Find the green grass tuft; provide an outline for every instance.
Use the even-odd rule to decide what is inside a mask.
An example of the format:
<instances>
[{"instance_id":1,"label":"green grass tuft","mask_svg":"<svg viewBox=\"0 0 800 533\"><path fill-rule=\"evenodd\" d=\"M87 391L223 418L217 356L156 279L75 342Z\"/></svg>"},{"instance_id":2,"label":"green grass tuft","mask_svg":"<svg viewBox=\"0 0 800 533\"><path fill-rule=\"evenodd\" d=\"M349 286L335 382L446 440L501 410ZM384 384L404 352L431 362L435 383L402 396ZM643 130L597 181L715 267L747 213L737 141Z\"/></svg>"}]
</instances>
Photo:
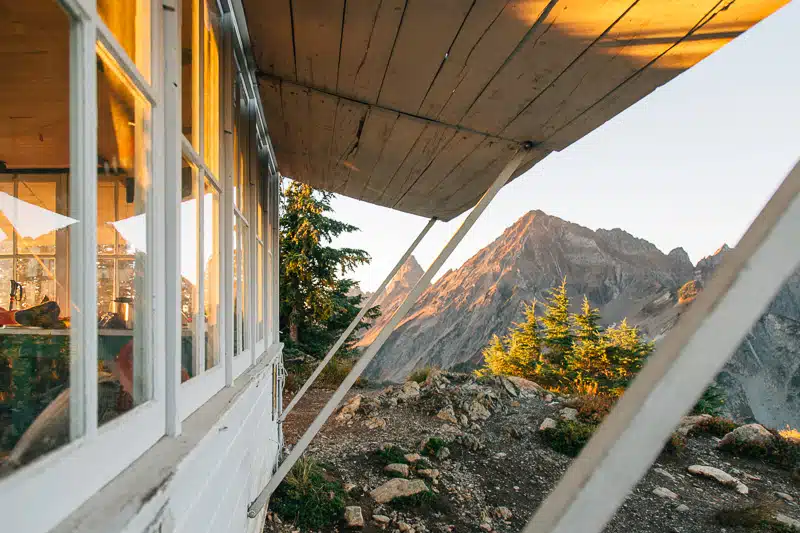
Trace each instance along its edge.
<instances>
[{"instance_id":1,"label":"green grass tuft","mask_svg":"<svg viewBox=\"0 0 800 533\"><path fill-rule=\"evenodd\" d=\"M409 375L408 380L418 382L416 383L423 384L427 380L431 372L435 367L427 366L422 368L415 370Z\"/></svg>"},{"instance_id":2,"label":"green grass tuft","mask_svg":"<svg viewBox=\"0 0 800 533\"><path fill-rule=\"evenodd\" d=\"M795 533L796 530L789 526L776 521L775 518L775 510L773 506L768 504L759 504L742 507L719 510L715 515L715 519L718 524L728 527L744 528L747 532L770 533Z\"/></svg>"},{"instance_id":3,"label":"green grass tuft","mask_svg":"<svg viewBox=\"0 0 800 533\"><path fill-rule=\"evenodd\" d=\"M340 483L326 479L325 470L316 462L312 459L302 458L295 465L282 483L278 487L271 499L270 506L273 511L285 521L292 521L303 530L317 529L334 524L340 520L343 514L344 508L345 493Z\"/></svg>"},{"instance_id":4,"label":"green grass tuft","mask_svg":"<svg viewBox=\"0 0 800 533\"><path fill-rule=\"evenodd\" d=\"M690 436L693 436L701 434L707 434L721 438L723 437L738 427L738 424L727 418L714 416L710 419L705 420L699 423L689 431Z\"/></svg>"},{"instance_id":5,"label":"green grass tuft","mask_svg":"<svg viewBox=\"0 0 800 533\"><path fill-rule=\"evenodd\" d=\"M392 445L377 451L376 454L385 465L398 463L407 464L409 463L404 457L408 452L398 446Z\"/></svg>"},{"instance_id":6,"label":"green grass tuft","mask_svg":"<svg viewBox=\"0 0 800 533\"><path fill-rule=\"evenodd\" d=\"M432 505L432 504L438 500L436 494L429 490L428 490L409 496L405 496L393 498L390 502L391 505L395 507L409 509Z\"/></svg>"},{"instance_id":7,"label":"green grass tuft","mask_svg":"<svg viewBox=\"0 0 800 533\"><path fill-rule=\"evenodd\" d=\"M447 446L447 442L443 439L436 437L430 437L426 442L422 450L422 454L432 457L437 457L441 449Z\"/></svg>"}]
</instances>

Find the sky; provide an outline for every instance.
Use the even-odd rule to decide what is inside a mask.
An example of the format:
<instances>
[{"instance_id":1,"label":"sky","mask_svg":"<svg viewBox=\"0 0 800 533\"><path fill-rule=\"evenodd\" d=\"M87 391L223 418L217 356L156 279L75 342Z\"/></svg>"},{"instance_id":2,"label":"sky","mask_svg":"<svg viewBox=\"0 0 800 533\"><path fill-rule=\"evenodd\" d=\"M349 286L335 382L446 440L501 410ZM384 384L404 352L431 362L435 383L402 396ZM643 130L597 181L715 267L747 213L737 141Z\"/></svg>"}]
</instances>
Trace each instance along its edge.
<instances>
[{"instance_id":1,"label":"sky","mask_svg":"<svg viewBox=\"0 0 800 533\"><path fill-rule=\"evenodd\" d=\"M683 246L694 263L726 243L733 247L800 156L800 70L797 61L800 39L800 0L796 0L571 146L549 156L518 179L504 187L434 279L451 269L457 268L527 212L536 209L594 229L619 227L651 242L664 252ZM360 232L339 237L333 245L363 248L372 256L372 262L351 274L365 290L375 290L428 220L336 195L332 204L336 217L360 228ZM446 223L437 223L414 254L423 268L427 268L467 214Z\"/></svg>"}]
</instances>

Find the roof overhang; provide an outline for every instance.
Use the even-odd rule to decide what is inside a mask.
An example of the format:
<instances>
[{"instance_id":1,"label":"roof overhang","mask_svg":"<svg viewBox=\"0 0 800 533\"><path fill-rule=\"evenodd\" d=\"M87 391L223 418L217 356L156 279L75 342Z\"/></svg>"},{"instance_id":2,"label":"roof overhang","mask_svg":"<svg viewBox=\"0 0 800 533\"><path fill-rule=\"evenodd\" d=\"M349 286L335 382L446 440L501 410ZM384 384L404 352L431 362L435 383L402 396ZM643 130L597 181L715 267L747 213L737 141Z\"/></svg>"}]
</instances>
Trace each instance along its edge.
<instances>
[{"instance_id":1,"label":"roof overhang","mask_svg":"<svg viewBox=\"0 0 800 533\"><path fill-rule=\"evenodd\" d=\"M281 173L312 186L414 214L448 220L472 207L523 141L536 144L515 177L529 169L550 152L563 149L699 61L788 2L782 0L384 0L243 0L264 109Z\"/></svg>"}]
</instances>

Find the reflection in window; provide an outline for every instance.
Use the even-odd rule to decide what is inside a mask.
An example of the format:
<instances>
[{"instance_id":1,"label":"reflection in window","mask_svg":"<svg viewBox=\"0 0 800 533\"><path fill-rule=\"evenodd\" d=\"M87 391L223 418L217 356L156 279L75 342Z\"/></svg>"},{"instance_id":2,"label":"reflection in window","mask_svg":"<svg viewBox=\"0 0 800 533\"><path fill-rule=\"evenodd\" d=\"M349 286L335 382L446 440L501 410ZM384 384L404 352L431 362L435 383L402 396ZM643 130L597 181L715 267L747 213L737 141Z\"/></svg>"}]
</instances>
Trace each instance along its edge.
<instances>
[{"instance_id":1,"label":"reflection in window","mask_svg":"<svg viewBox=\"0 0 800 533\"><path fill-rule=\"evenodd\" d=\"M202 354L195 354L195 346L194 337L198 326L197 319L198 306L197 302L198 292L198 270L197 259L199 252L198 242L199 238L198 228L199 208L197 200L197 171L191 164L184 159L181 178L180 235L180 254L179 254L181 289L180 311L182 328L181 342L182 362L182 374L186 373L186 377L192 377L202 372Z\"/></svg>"},{"instance_id":2,"label":"reflection in window","mask_svg":"<svg viewBox=\"0 0 800 533\"><path fill-rule=\"evenodd\" d=\"M204 77L203 88L203 103L204 107L203 120L203 131L204 135L203 152L205 163L214 175L219 177L220 112L220 53L221 37L220 14L215 0L205 0L203 44L204 55L203 68Z\"/></svg>"},{"instance_id":3,"label":"reflection in window","mask_svg":"<svg viewBox=\"0 0 800 533\"><path fill-rule=\"evenodd\" d=\"M70 19L55 0L26 0L26 2L4 2L3 17L9 28L0 33L0 47L6 67L0 80L0 159L3 163L0 172L0 477L69 441L70 422L69 403L70 370L68 268L69 259L68 232L77 221L70 218L66 198L69 169L69 59Z\"/></svg>"},{"instance_id":4,"label":"reflection in window","mask_svg":"<svg viewBox=\"0 0 800 533\"><path fill-rule=\"evenodd\" d=\"M97 11L103 21L145 78L149 81L150 65L150 44L151 40L150 23L150 0L97 0Z\"/></svg>"},{"instance_id":5,"label":"reflection in window","mask_svg":"<svg viewBox=\"0 0 800 533\"><path fill-rule=\"evenodd\" d=\"M149 157L150 107L107 55L102 53L97 65L98 104L98 157L102 168L98 172L98 219L97 223L98 259L98 349L99 367L98 422L102 424L152 397L152 361L148 358L147 327L150 305L149 291L145 290L147 266L147 196L150 186Z\"/></svg>"},{"instance_id":6,"label":"reflection in window","mask_svg":"<svg viewBox=\"0 0 800 533\"><path fill-rule=\"evenodd\" d=\"M181 84L182 98L182 133L197 150L197 139L193 136L197 133L195 126L197 119L195 115L195 107L199 89L194 81L198 75L199 53L197 42L199 42L197 0L183 0L181 8L181 58L182 80Z\"/></svg>"},{"instance_id":7,"label":"reflection in window","mask_svg":"<svg viewBox=\"0 0 800 533\"><path fill-rule=\"evenodd\" d=\"M221 250L220 235L221 209L219 192L211 181L206 178L203 205L204 212L203 225L204 253L203 261L205 326L206 332L206 368L214 367L219 363L221 350L219 340L220 316L220 264Z\"/></svg>"}]
</instances>

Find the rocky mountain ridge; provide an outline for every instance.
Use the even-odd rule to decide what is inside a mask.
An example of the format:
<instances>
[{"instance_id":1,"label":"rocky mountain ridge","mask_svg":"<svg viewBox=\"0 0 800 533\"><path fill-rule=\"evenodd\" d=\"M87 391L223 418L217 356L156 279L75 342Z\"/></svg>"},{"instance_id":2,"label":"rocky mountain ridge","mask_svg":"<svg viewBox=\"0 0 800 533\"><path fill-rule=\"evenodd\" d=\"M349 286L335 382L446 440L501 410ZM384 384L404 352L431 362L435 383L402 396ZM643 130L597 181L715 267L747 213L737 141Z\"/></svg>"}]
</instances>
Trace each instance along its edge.
<instances>
[{"instance_id":1,"label":"rocky mountain ridge","mask_svg":"<svg viewBox=\"0 0 800 533\"><path fill-rule=\"evenodd\" d=\"M688 281L696 281L700 291L730 249L725 245L693 266L684 249L677 248L665 254L651 243L618 228L593 230L538 211L530 211L457 270L446 273L421 296L367 369L367 376L377 380L401 381L414 369L429 366L444 368L468 368L481 365L482 351L493 334L501 334L522 315L524 304L545 298L547 291L566 276L568 292L576 306L584 294L599 308L604 325L626 318L656 342L672 328L689 304L678 302L678 289ZM800 275L795 273L718 378L729 395L732 415L773 425L800 426L800 308ZM407 283L405 291L396 289L392 295L393 309L383 307L383 321L388 319L413 285ZM360 342L367 346L378 332L374 327Z\"/></svg>"}]
</instances>

